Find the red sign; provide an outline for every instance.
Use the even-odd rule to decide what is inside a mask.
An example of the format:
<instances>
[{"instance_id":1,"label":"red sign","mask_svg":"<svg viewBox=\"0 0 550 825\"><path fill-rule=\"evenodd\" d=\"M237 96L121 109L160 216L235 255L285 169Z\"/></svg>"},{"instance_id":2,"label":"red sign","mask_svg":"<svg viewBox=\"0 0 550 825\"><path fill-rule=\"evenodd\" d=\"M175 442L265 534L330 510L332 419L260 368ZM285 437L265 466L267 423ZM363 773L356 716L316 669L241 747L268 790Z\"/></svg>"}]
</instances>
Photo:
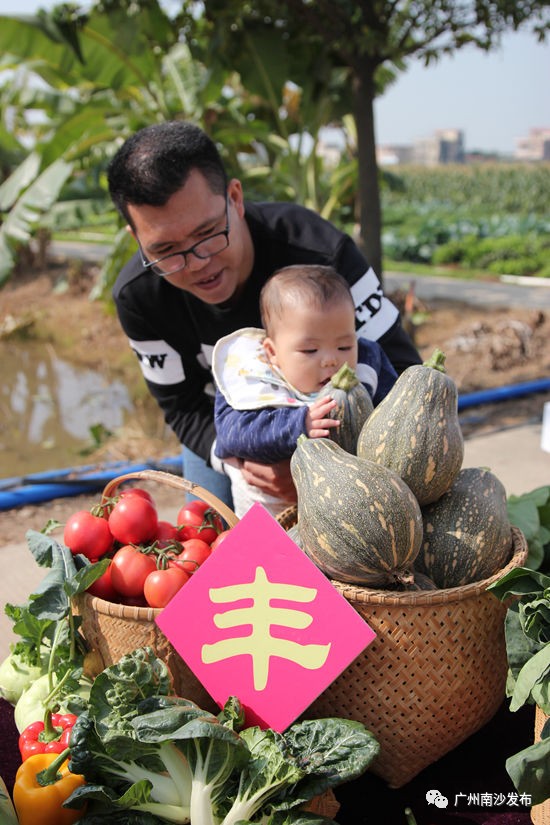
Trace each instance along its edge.
<instances>
[{"instance_id":1,"label":"red sign","mask_svg":"<svg viewBox=\"0 0 550 825\"><path fill-rule=\"evenodd\" d=\"M213 698L222 706L230 695L238 696L246 712L247 722L284 731L375 637L375 633L267 511L256 503L172 600L157 618L158 625Z\"/></svg>"}]
</instances>

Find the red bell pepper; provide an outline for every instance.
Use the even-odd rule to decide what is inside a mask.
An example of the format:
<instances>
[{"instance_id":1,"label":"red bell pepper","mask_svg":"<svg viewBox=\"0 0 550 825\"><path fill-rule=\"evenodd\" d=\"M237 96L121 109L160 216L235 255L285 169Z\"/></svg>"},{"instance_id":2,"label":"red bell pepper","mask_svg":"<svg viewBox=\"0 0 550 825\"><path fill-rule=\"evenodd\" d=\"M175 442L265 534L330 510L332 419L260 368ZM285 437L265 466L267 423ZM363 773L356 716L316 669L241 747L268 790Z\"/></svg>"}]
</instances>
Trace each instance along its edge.
<instances>
[{"instance_id":1,"label":"red bell pepper","mask_svg":"<svg viewBox=\"0 0 550 825\"><path fill-rule=\"evenodd\" d=\"M46 715L46 722L40 721L29 724L20 734L18 742L22 761L26 760L30 755L45 753L60 753L68 747L72 728L77 718L75 714L67 713L63 714L57 713L51 713Z\"/></svg>"}]
</instances>

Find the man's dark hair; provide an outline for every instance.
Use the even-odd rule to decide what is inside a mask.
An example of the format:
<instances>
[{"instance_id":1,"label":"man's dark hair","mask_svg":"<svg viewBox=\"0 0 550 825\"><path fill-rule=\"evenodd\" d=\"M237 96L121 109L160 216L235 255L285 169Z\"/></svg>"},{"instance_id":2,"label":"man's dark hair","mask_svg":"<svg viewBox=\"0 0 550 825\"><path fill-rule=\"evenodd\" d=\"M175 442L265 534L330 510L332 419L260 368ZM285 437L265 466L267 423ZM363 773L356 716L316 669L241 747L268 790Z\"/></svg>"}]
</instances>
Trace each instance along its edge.
<instances>
[{"instance_id":1,"label":"man's dark hair","mask_svg":"<svg viewBox=\"0 0 550 825\"><path fill-rule=\"evenodd\" d=\"M115 206L127 222L131 224L127 204L140 205L163 206L174 193L182 188L193 168L200 171L214 194L226 194L227 176L217 147L204 131L194 124L183 121L168 121L143 128L127 139L111 160L108 170L109 193Z\"/></svg>"}]
</instances>

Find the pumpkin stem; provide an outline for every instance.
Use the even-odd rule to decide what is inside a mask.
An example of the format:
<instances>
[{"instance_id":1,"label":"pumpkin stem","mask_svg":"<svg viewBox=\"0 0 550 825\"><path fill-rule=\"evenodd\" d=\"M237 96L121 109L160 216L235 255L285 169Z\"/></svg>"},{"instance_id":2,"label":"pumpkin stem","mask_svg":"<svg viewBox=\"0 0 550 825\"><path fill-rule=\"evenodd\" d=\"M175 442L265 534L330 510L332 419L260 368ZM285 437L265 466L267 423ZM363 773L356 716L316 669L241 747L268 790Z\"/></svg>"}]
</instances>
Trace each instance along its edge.
<instances>
[{"instance_id":1,"label":"pumpkin stem","mask_svg":"<svg viewBox=\"0 0 550 825\"><path fill-rule=\"evenodd\" d=\"M333 387L347 392L359 383L357 376L354 370L345 362L331 378L330 382Z\"/></svg>"},{"instance_id":2,"label":"pumpkin stem","mask_svg":"<svg viewBox=\"0 0 550 825\"><path fill-rule=\"evenodd\" d=\"M446 372L444 365L446 357L444 353L440 349L436 347L429 359L423 363L423 366L432 368L444 373Z\"/></svg>"},{"instance_id":3,"label":"pumpkin stem","mask_svg":"<svg viewBox=\"0 0 550 825\"><path fill-rule=\"evenodd\" d=\"M406 570L395 571L392 577L394 581L403 586L408 587L414 584L414 571L410 569L404 569Z\"/></svg>"}]
</instances>

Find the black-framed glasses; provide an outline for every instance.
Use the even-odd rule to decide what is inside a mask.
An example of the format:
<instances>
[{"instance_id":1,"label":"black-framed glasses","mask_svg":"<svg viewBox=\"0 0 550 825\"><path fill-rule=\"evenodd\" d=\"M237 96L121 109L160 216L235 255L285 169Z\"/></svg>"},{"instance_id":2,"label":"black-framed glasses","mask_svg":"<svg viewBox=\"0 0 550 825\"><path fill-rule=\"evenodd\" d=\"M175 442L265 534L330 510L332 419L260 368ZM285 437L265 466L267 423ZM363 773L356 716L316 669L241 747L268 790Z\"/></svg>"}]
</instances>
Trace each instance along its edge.
<instances>
[{"instance_id":1,"label":"black-framed glasses","mask_svg":"<svg viewBox=\"0 0 550 825\"><path fill-rule=\"evenodd\" d=\"M184 269L187 265L187 256L192 254L201 260L209 258L220 253L229 246L230 223L229 216L229 200L226 194L225 213L226 225L224 229L203 239L187 249L179 252L169 254L153 261L147 259L138 241L144 268L150 270L156 274L165 277L176 273Z\"/></svg>"}]
</instances>

